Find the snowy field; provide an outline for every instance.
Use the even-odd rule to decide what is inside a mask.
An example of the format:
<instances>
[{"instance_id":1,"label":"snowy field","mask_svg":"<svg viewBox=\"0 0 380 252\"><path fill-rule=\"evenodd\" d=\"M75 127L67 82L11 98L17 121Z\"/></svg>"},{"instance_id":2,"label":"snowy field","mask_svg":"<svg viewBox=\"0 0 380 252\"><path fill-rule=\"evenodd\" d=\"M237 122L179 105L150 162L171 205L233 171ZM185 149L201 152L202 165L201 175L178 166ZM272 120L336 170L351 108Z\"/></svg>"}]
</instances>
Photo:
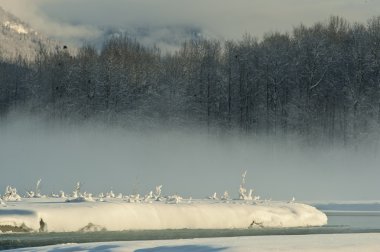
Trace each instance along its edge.
<instances>
[{"instance_id":1,"label":"snowy field","mask_svg":"<svg viewBox=\"0 0 380 252\"><path fill-rule=\"evenodd\" d=\"M252 190L245 189L245 174L244 172L237 199L231 199L227 193L221 196L214 194L206 199L183 198L179 195L163 196L160 186L146 195L128 195L116 194L111 191L94 196L92 194L80 191L80 182L71 194L61 193L43 196L39 188L40 179L34 191L29 191L21 197L15 188L7 187L0 203L0 226L3 248L25 247L13 251L137 251L141 252L162 251L278 251L380 251L379 214L379 202L349 202L345 203L321 202L311 205L298 202L294 200L284 201L261 200L258 196L252 195ZM243 233L239 235L197 235L184 237L162 236L153 238L143 237L128 240L116 237L100 239L95 238L110 233L104 231L124 231L141 232L140 237L145 231L164 232L170 230L177 232L188 230L211 232L218 230L238 230L257 231L274 230L268 235ZM65 234L94 234L94 237L71 240ZM55 235L56 242L44 242L50 235ZM16 232L28 232L25 240ZM327 226L327 215L333 219ZM58 244L53 246L35 247L49 244ZM360 225L355 224L351 220L358 220ZM18 244L12 242L13 239L18 240ZM375 223L370 226L368 222Z\"/></svg>"},{"instance_id":2,"label":"snowy field","mask_svg":"<svg viewBox=\"0 0 380 252\"><path fill-rule=\"evenodd\" d=\"M128 195L116 194L111 191L93 198L91 193L81 192L81 185L79 181L71 195L67 195L63 192L49 196L42 195L40 189L41 180L38 180L34 191L27 191L27 195L23 198L17 193L17 189L10 186L6 188L4 195L0 199L0 232L18 232L22 231L37 232L67 232L100 231L147 230L190 229L229 229L301 227L322 226L327 224L327 217L324 213L309 205L296 203L294 199L289 202L276 202L269 200L260 200L260 196L253 196L253 190L245 188L246 171L242 176L238 199L231 199L226 191L221 198L215 193L207 199L197 200L190 198L183 198L179 195L163 196L162 191L162 185L157 186L155 192L151 191L143 197L138 194Z\"/></svg>"},{"instance_id":3,"label":"snowy field","mask_svg":"<svg viewBox=\"0 0 380 252\"><path fill-rule=\"evenodd\" d=\"M60 232L93 231L105 230L110 231L133 230L189 229L226 229L249 228L278 227L297 227L320 226L327 224L327 218L325 214L311 206L293 202L285 202L232 200L228 201L214 200L173 199L169 198L164 201L148 201L136 202L131 200L113 198L79 202L78 198L67 201L62 199L44 198L32 199L13 202L7 202L6 206L0 207L0 227L16 227L29 231Z\"/></svg>"},{"instance_id":4,"label":"snowy field","mask_svg":"<svg viewBox=\"0 0 380 252\"><path fill-rule=\"evenodd\" d=\"M320 251L341 252L356 252L360 251L371 252L376 252L380 251L380 234L331 234L327 235L316 235L278 236L266 236L244 237L222 238L178 240L125 242L94 243L82 244L68 244L52 246L20 249L15 251L34 251L38 252L49 251L114 251L161 252L215 252L219 251L232 252L270 251L287 252L299 251L314 252Z\"/></svg>"}]
</instances>

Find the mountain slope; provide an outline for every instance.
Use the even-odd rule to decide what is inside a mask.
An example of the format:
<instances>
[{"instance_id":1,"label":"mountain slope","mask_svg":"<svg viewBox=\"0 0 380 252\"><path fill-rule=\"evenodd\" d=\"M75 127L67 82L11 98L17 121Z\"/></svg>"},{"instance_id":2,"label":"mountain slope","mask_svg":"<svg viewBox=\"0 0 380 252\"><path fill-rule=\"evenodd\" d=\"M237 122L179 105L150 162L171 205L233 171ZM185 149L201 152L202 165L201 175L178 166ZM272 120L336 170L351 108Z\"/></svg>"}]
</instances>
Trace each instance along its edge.
<instances>
[{"instance_id":1,"label":"mountain slope","mask_svg":"<svg viewBox=\"0 0 380 252\"><path fill-rule=\"evenodd\" d=\"M33 60L42 45L45 48L49 51L53 49L60 44L55 41L51 40L34 30L27 24L22 21L13 15L7 12L0 7L0 58L7 59L11 59L19 56L19 55L28 60Z\"/></svg>"}]
</instances>

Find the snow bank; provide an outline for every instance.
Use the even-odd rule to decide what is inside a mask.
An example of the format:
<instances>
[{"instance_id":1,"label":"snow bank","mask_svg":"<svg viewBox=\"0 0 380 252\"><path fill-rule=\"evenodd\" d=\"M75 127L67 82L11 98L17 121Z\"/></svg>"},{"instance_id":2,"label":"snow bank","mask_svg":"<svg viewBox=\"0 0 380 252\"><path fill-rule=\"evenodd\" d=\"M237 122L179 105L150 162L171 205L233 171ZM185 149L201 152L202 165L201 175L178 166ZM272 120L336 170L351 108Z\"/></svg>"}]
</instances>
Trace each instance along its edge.
<instances>
[{"instance_id":1,"label":"snow bank","mask_svg":"<svg viewBox=\"0 0 380 252\"><path fill-rule=\"evenodd\" d=\"M36 231L40 229L42 219L45 229L50 232L65 232L82 230L90 225L95 225L101 229L110 231L131 230L140 230L147 229L151 230L168 229L219 229L275 227L290 227L321 226L327 223L327 216L315 208L304 204L276 202L255 202L233 201L229 203L210 201L192 201L191 203L167 204L163 202L145 203L128 203L122 200L112 199L102 202L63 203L55 199L30 199L20 202L16 202L0 210L0 225L26 226Z\"/></svg>"},{"instance_id":2,"label":"snow bank","mask_svg":"<svg viewBox=\"0 0 380 252\"><path fill-rule=\"evenodd\" d=\"M281 236L265 236L243 237L197 239L183 240L147 241L121 242L95 243L81 244L68 244L44 247L20 249L16 251L33 251L37 252L50 251L129 251L150 252L154 251L159 252L187 252L194 251L213 252L217 251L230 252L244 252L253 251L257 252L266 251L291 252L321 252L319 251L350 252L364 251L367 252L376 252L380 251L380 234L330 234L326 235L305 235L289 236L285 235Z\"/></svg>"},{"instance_id":3,"label":"snow bank","mask_svg":"<svg viewBox=\"0 0 380 252\"><path fill-rule=\"evenodd\" d=\"M12 186L7 186L4 194L2 197L2 200L7 201L19 201L21 200L21 196L17 194L17 189L15 188L10 187Z\"/></svg>"}]
</instances>

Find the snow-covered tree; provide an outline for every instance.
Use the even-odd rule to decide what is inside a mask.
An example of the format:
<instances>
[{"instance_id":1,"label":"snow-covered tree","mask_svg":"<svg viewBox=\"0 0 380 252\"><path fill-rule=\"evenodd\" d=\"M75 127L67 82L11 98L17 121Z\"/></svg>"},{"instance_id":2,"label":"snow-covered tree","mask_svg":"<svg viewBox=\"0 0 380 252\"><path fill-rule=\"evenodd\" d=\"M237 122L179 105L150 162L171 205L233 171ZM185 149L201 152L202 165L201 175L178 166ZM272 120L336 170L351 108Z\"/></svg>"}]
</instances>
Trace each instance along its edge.
<instances>
[{"instance_id":1,"label":"snow-covered tree","mask_svg":"<svg viewBox=\"0 0 380 252\"><path fill-rule=\"evenodd\" d=\"M140 195L139 194L136 194L132 195L126 196L125 200L130 203L140 203L141 201Z\"/></svg>"},{"instance_id":2,"label":"snow-covered tree","mask_svg":"<svg viewBox=\"0 0 380 252\"><path fill-rule=\"evenodd\" d=\"M33 191L27 191L26 194L27 192L27 197L30 198L37 198L46 197L43 195L41 195L41 188L40 190L41 181L43 180L39 179L36 183L35 190Z\"/></svg>"},{"instance_id":3,"label":"snow-covered tree","mask_svg":"<svg viewBox=\"0 0 380 252\"><path fill-rule=\"evenodd\" d=\"M72 197L75 198L81 197L83 196L80 191L81 189L81 183L79 182L77 182L75 188L72 193Z\"/></svg>"},{"instance_id":4,"label":"snow-covered tree","mask_svg":"<svg viewBox=\"0 0 380 252\"><path fill-rule=\"evenodd\" d=\"M144 202L148 203L152 203L153 198L154 200L153 191L150 191L146 196L145 194L144 201Z\"/></svg>"},{"instance_id":5,"label":"snow-covered tree","mask_svg":"<svg viewBox=\"0 0 380 252\"><path fill-rule=\"evenodd\" d=\"M59 192L59 197L62 198L66 198L65 192L62 190Z\"/></svg>"},{"instance_id":6,"label":"snow-covered tree","mask_svg":"<svg viewBox=\"0 0 380 252\"><path fill-rule=\"evenodd\" d=\"M162 187L162 185L158 185L160 186L156 186L154 195L153 195L155 200L158 201L162 200L161 199Z\"/></svg>"},{"instance_id":7,"label":"snow-covered tree","mask_svg":"<svg viewBox=\"0 0 380 252\"><path fill-rule=\"evenodd\" d=\"M169 196L166 198L166 203L169 204L177 204L182 203L180 202L184 199L182 197L176 194L175 195Z\"/></svg>"},{"instance_id":8,"label":"snow-covered tree","mask_svg":"<svg viewBox=\"0 0 380 252\"><path fill-rule=\"evenodd\" d=\"M219 200L219 199L216 192L214 192L214 194L212 196L208 197L209 199L214 200Z\"/></svg>"},{"instance_id":9,"label":"snow-covered tree","mask_svg":"<svg viewBox=\"0 0 380 252\"><path fill-rule=\"evenodd\" d=\"M106 198L115 198L116 197L114 192L113 191L112 189L111 191L106 193Z\"/></svg>"},{"instance_id":10,"label":"snow-covered tree","mask_svg":"<svg viewBox=\"0 0 380 252\"><path fill-rule=\"evenodd\" d=\"M17 194L17 189L10 186L7 186L5 190L5 192L2 198L5 201L21 201L21 196Z\"/></svg>"},{"instance_id":11,"label":"snow-covered tree","mask_svg":"<svg viewBox=\"0 0 380 252\"><path fill-rule=\"evenodd\" d=\"M242 180L239 189L239 199L244 200L251 200L253 199L252 192L253 194L253 189L250 189L248 192L247 189L245 187L245 181L247 173L247 171L245 171L242 175Z\"/></svg>"},{"instance_id":12,"label":"snow-covered tree","mask_svg":"<svg viewBox=\"0 0 380 252\"><path fill-rule=\"evenodd\" d=\"M372 18L365 24L352 24L339 17L332 17L326 22L319 22L310 26L300 25L286 33L269 33L259 40L246 33L241 40L224 42L202 38L186 42L175 52L163 54L155 47L147 47L124 35L111 37L100 50L86 44L74 56L59 45L55 50L36 39L35 60L26 60L28 52L23 52L10 58L1 54L8 54L3 46L24 47L23 35L15 34L13 28L27 27L19 22L12 22L2 25L6 20L0 21L0 117L4 116L15 107L27 112L43 111L48 118L77 121L95 119L126 126L145 127L169 126L190 127L194 125L205 126L210 134L226 132L272 137L298 136L310 145L317 143L341 143L347 146L366 141L378 141L380 124L380 67L379 17ZM250 191L243 192L248 196Z\"/></svg>"},{"instance_id":13,"label":"snow-covered tree","mask_svg":"<svg viewBox=\"0 0 380 252\"><path fill-rule=\"evenodd\" d=\"M221 199L221 200L226 201L230 200L230 199L229 195L227 191L225 191L222 196Z\"/></svg>"}]
</instances>

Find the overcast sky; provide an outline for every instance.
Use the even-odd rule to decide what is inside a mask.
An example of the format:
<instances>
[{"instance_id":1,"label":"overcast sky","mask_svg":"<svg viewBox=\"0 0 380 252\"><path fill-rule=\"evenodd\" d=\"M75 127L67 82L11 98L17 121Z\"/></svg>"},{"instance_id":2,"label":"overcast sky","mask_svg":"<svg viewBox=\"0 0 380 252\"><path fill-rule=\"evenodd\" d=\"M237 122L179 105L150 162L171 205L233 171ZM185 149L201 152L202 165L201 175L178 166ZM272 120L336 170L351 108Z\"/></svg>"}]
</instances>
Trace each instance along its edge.
<instances>
[{"instance_id":1,"label":"overcast sky","mask_svg":"<svg viewBox=\"0 0 380 252\"><path fill-rule=\"evenodd\" d=\"M369 18L379 14L380 6L380 1L370 0L220 0L86 0L0 0L0 6L29 23L36 29L65 41L89 41L101 37L105 28L111 27L124 29L132 32L142 28L149 28L141 38L150 42L166 40L166 44L172 40L180 40L187 35L182 29L187 28L191 31L200 31L204 36L227 39L237 39L247 32L260 38L265 32L280 31L291 31L293 27L302 23L309 25L317 21L325 21L332 15L338 15L346 18L351 21L365 22Z\"/></svg>"}]
</instances>

